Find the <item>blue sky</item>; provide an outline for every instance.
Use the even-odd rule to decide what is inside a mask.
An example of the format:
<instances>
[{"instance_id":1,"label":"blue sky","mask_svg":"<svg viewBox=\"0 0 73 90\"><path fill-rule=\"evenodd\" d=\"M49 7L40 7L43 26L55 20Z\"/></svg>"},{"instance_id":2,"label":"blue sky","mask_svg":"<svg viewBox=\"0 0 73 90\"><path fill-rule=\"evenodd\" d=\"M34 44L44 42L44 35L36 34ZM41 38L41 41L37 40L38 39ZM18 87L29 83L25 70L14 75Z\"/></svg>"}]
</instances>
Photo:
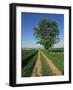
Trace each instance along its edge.
<instances>
[{"instance_id":1,"label":"blue sky","mask_svg":"<svg viewBox=\"0 0 73 90\"><path fill-rule=\"evenodd\" d=\"M37 13L28 13L22 12L21 17L21 44L22 48L38 48L43 46L39 44L36 44L37 41L33 34L34 30L34 27L36 27L40 19L41 20L43 18L54 20L57 22L60 32L59 36L60 40L59 43L56 44L52 47L62 47L64 44L64 15L62 14L51 14Z\"/></svg>"}]
</instances>

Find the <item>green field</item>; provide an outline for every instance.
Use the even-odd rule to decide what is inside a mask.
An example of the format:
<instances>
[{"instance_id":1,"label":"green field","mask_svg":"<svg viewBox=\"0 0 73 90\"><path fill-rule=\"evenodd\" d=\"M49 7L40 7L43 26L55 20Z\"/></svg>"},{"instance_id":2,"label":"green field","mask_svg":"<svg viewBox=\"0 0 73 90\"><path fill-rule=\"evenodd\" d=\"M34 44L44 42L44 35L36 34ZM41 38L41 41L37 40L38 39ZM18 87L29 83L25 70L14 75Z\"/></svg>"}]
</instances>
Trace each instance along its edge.
<instances>
[{"instance_id":1,"label":"green field","mask_svg":"<svg viewBox=\"0 0 73 90\"><path fill-rule=\"evenodd\" d=\"M52 60L57 67L61 70L62 74L64 74L64 52L60 51L60 53L58 50L58 53L56 49L55 48L56 52L55 53L52 49L52 52L51 52L44 50L43 51L47 56L50 60Z\"/></svg>"},{"instance_id":2,"label":"green field","mask_svg":"<svg viewBox=\"0 0 73 90\"><path fill-rule=\"evenodd\" d=\"M36 64L37 56L38 58L38 53L39 51L44 53L48 58L48 59L52 60L55 65L62 73L63 75L64 73L64 49L63 48L60 48L56 49L48 49L50 50L41 49L37 50L39 49L22 49L21 53L22 51L22 61L21 76L24 77L31 77L32 76L32 72ZM40 56L41 70L41 76L53 76L52 72L50 68L46 62L46 61L42 54L40 52Z\"/></svg>"},{"instance_id":3,"label":"green field","mask_svg":"<svg viewBox=\"0 0 73 90\"><path fill-rule=\"evenodd\" d=\"M22 77L27 77L31 76L32 70L35 64L36 59L37 55L37 50L32 50L34 49L30 50L32 49L28 50L24 50L26 49L22 50Z\"/></svg>"}]
</instances>

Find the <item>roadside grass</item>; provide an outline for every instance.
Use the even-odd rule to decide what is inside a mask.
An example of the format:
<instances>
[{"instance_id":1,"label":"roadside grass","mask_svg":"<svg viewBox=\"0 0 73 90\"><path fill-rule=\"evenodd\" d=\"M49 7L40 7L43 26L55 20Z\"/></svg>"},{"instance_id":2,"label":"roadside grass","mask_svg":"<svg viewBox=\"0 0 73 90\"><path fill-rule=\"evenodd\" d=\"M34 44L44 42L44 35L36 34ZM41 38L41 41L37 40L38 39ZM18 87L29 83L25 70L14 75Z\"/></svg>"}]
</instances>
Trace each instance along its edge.
<instances>
[{"instance_id":1,"label":"roadside grass","mask_svg":"<svg viewBox=\"0 0 73 90\"><path fill-rule=\"evenodd\" d=\"M41 53L40 52L40 56L41 66L42 67L41 70L42 76L52 76L52 73L47 64L46 61Z\"/></svg>"},{"instance_id":2,"label":"roadside grass","mask_svg":"<svg viewBox=\"0 0 73 90\"><path fill-rule=\"evenodd\" d=\"M24 67L22 69L22 77L30 77L32 75L32 71L36 61L37 55L37 54L31 58L29 59L31 59L28 64Z\"/></svg>"},{"instance_id":3,"label":"roadside grass","mask_svg":"<svg viewBox=\"0 0 73 90\"><path fill-rule=\"evenodd\" d=\"M39 52L36 50L27 50L29 51L25 50L22 52L22 68L26 66L31 60L33 56L34 56Z\"/></svg>"},{"instance_id":4,"label":"roadside grass","mask_svg":"<svg viewBox=\"0 0 73 90\"><path fill-rule=\"evenodd\" d=\"M64 55L63 52L61 56L59 52L59 55L57 52L53 54L53 51L52 53L45 50L43 50L43 51L48 58L53 61L57 68L59 68L59 69L62 73L63 75L64 73Z\"/></svg>"}]
</instances>

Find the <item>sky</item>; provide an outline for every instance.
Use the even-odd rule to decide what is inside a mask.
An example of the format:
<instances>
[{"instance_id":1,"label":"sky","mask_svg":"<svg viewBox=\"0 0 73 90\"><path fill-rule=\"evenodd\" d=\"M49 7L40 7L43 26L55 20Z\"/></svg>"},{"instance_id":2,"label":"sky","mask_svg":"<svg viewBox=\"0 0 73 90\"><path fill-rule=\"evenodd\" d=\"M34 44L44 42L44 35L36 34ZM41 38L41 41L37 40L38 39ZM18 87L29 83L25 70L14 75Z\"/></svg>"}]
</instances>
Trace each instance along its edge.
<instances>
[{"instance_id":1,"label":"sky","mask_svg":"<svg viewBox=\"0 0 73 90\"><path fill-rule=\"evenodd\" d=\"M63 47L64 43L64 15L62 14L56 14L42 13L30 13L22 12L21 17L21 44L22 48L37 48L44 47L42 45L38 44L36 44L37 41L33 34L34 30L34 27L36 27L40 19L41 21L42 18L46 18L47 20L52 19L50 20L55 20L57 22L60 33L59 35L60 41L52 46L55 48L59 47Z\"/></svg>"}]
</instances>

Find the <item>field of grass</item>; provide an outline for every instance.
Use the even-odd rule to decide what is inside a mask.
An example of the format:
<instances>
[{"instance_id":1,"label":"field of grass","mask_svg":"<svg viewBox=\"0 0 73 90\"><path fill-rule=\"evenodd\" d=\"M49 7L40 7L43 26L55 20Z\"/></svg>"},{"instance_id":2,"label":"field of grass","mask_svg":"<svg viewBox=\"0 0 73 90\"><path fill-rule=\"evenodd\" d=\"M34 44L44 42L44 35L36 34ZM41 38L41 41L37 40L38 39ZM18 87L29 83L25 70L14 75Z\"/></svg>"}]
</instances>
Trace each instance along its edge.
<instances>
[{"instance_id":1,"label":"field of grass","mask_svg":"<svg viewBox=\"0 0 73 90\"><path fill-rule=\"evenodd\" d=\"M26 50L25 48L23 51L22 49L22 60L25 60L33 54L37 52L37 50L31 49L27 50L29 49Z\"/></svg>"},{"instance_id":2,"label":"field of grass","mask_svg":"<svg viewBox=\"0 0 73 90\"><path fill-rule=\"evenodd\" d=\"M50 52L64 52L64 48L51 48L47 50Z\"/></svg>"},{"instance_id":3,"label":"field of grass","mask_svg":"<svg viewBox=\"0 0 73 90\"><path fill-rule=\"evenodd\" d=\"M28 64L31 59L29 59L36 55L36 53L39 51L35 50L22 50L22 67L26 66Z\"/></svg>"},{"instance_id":4,"label":"field of grass","mask_svg":"<svg viewBox=\"0 0 73 90\"><path fill-rule=\"evenodd\" d=\"M47 64L46 61L45 61L43 56L41 55L43 54L40 54L41 66L42 64L41 68L42 66L41 74L42 72L42 76L52 76L52 73Z\"/></svg>"},{"instance_id":5,"label":"field of grass","mask_svg":"<svg viewBox=\"0 0 73 90\"><path fill-rule=\"evenodd\" d=\"M32 70L35 64L37 56L37 52L39 51L35 50L22 50L22 77L27 77L31 76Z\"/></svg>"},{"instance_id":6,"label":"field of grass","mask_svg":"<svg viewBox=\"0 0 73 90\"><path fill-rule=\"evenodd\" d=\"M51 52L44 50L43 51L49 59L53 61L54 63L59 69L62 73L63 75L64 73L64 53L62 52Z\"/></svg>"},{"instance_id":7,"label":"field of grass","mask_svg":"<svg viewBox=\"0 0 73 90\"><path fill-rule=\"evenodd\" d=\"M32 73L32 71L36 61L37 55L36 55L32 57L30 62L24 67L22 69L22 77L30 77Z\"/></svg>"},{"instance_id":8,"label":"field of grass","mask_svg":"<svg viewBox=\"0 0 73 90\"><path fill-rule=\"evenodd\" d=\"M63 48L60 48L56 49L48 49L50 50L41 49L37 50L39 49L22 49L22 65L21 76L24 77L31 77L32 76L32 72L35 66L38 55L38 51L40 51L40 55L41 69L41 76L53 76L53 74L49 66L46 61L46 60L43 55L43 54L47 56L48 59L52 60L55 66L60 70L63 75L64 73L64 49ZM41 53L42 51L43 53L44 54Z\"/></svg>"}]
</instances>

